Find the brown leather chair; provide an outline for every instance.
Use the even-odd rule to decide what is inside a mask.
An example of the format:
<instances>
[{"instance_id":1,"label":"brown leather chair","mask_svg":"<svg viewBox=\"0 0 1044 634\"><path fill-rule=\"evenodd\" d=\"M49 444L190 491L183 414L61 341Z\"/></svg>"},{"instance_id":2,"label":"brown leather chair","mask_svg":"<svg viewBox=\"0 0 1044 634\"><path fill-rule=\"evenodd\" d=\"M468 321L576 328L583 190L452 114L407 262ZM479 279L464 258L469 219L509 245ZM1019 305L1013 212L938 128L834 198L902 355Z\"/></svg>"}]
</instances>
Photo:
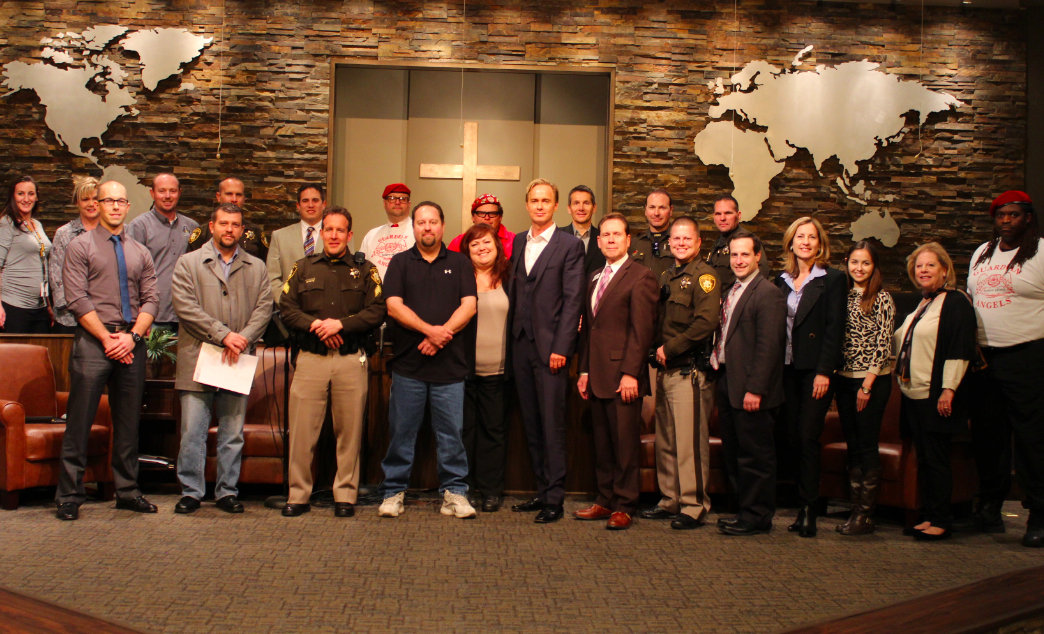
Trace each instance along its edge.
<instances>
[{"instance_id":1,"label":"brown leather chair","mask_svg":"<svg viewBox=\"0 0 1044 634\"><path fill-rule=\"evenodd\" d=\"M900 431L900 412L901 394L893 377L892 390L882 422L879 445L882 468L882 474L877 504L905 510L907 524L912 525L915 521L920 504L917 481L917 459L912 439L902 437ZM848 499L849 495L846 456L847 448L836 409L832 408L827 416L822 441L820 496L828 498ZM953 483L952 503L970 502L977 491L978 480L969 432L954 436L951 452Z\"/></svg>"},{"instance_id":2,"label":"brown leather chair","mask_svg":"<svg viewBox=\"0 0 1044 634\"><path fill-rule=\"evenodd\" d=\"M60 422L50 422L65 414L69 393L56 391L54 372L46 347L25 344L5 343L0 346L0 424L3 428L0 444L0 503L5 510L13 510L19 506L19 491L32 487L57 486L60 470L61 447L66 425ZM107 396L102 396L96 417L89 434L87 462L84 477L84 482L97 482L102 499L112 499L114 492L111 468L112 426Z\"/></svg>"},{"instance_id":3,"label":"brown leather chair","mask_svg":"<svg viewBox=\"0 0 1044 634\"><path fill-rule=\"evenodd\" d=\"M284 380L292 379L293 369L291 365L289 378L284 376L284 360L286 356L286 348L258 348L259 360L248 400L244 426L244 444L239 483L283 484L283 441L282 434L283 416L286 405L284 401ZM212 426L208 433L205 477L209 483L216 479L216 450L217 426Z\"/></svg>"}]
</instances>

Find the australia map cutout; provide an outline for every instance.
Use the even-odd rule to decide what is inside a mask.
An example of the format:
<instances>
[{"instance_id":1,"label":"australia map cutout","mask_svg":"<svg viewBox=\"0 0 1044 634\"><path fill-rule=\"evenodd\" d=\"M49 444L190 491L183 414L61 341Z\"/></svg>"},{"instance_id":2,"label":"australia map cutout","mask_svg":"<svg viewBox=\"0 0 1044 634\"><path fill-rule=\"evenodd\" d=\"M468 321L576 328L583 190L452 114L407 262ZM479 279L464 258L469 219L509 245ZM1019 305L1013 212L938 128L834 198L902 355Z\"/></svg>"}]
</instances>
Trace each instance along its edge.
<instances>
[{"instance_id":1,"label":"australia map cutout","mask_svg":"<svg viewBox=\"0 0 1044 634\"><path fill-rule=\"evenodd\" d=\"M786 168L786 161L800 150L808 151L819 174L825 161L835 157L843 172L834 182L848 200L865 207L873 201L892 202L895 195L874 195L871 189L868 161L903 137L907 112L917 112L919 125L924 125L929 114L950 111L964 104L949 94L930 90L918 82L905 80L880 70L878 64L867 60L848 62L833 66L819 65L811 71L794 70L813 48L809 45L791 60L791 69L781 69L765 61L752 61L731 77L727 88L720 77L707 85L717 96L717 103L708 110L712 120L694 139L695 154L704 164L726 166L745 221L755 217L770 194L769 182ZM853 241L875 236L888 248L897 244L901 230L891 215L886 211L867 211L851 225ZM736 122L750 123L748 129L737 127Z\"/></svg>"},{"instance_id":2,"label":"australia map cutout","mask_svg":"<svg viewBox=\"0 0 1044 634\"><path fill-rule=\"evenodd\" d=\"M179 28L163 28L135 31L117 25L101 25L89 28L80 33L64 32L41 40L43 61L31 63L12 61L2 65L2 86L7 89L6 96L22 90L33 90L44 110L44 121L59 143L72 154L88 159L103 170L102 180L116 180L126 185L132 203L131 214L140 213L148 209L151 202L147 189L140 184L138 177L121 165L103 165L93 149L83 149L84 142L96 139L99 146L104 145L104 136L113 122L123 117L137 117L136 98L126 84L128 73L118 62L119 49L136 52L140 60L142 85L149 92L155 92L163 80L180 73L183 67L196 59L213 40ZM193 90L194 86L183 82L181 90Z\"/></svg>"}]
</instances>

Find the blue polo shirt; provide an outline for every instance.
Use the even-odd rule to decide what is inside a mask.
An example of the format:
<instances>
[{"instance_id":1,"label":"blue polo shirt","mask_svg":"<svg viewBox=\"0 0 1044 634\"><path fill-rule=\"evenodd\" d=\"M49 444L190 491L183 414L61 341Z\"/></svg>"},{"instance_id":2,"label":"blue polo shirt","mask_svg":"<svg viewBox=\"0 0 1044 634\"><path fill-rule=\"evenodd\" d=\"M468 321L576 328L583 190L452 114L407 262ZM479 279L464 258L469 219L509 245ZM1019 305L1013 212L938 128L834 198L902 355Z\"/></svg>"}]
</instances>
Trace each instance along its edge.
<instances>
[{"instance_id":1,"label":"blue polo shirt","mask_svg":"<svg viewBox=\"0 0 1044 634\"><path fill-rule=\"evenodd\" d=\"M444 324L456 310L465 296L477 297L477 288L472 264L466 256L449 250L442 244L439 253L431 263L425 260L416 245L395 255L390 261L384 280L383 289L387 297L398 297L425 322L432 324ZM394 356L389 365L393 372L415 380L442 384L462 381L473 372L475 336L475 322L474 317L466 328L455 335L449 344L432 356L423 355L417 347L425 338L421 333L402 326L389 317L388 326L393 343Z\"/></svg>"}]
</instances>

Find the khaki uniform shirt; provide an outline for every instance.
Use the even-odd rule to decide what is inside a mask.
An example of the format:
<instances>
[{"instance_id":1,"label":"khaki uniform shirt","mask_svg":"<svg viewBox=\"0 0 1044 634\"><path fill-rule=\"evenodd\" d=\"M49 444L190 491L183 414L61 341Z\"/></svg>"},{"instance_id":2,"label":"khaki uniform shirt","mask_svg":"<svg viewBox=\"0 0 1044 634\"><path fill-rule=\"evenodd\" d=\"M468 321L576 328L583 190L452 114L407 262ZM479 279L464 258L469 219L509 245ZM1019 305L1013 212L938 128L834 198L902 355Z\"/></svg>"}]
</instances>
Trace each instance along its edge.
<instances>
[{"instance_id":1,"label":"khaki uniform shirt","mask_svg":"<svg viewBox=\"0 0 1044 634\"><path fill-rule=\"evenodd\" d=\"M631 258L641 263L652 270L658 280L663 272L674 265L675 261L668 243L669 233L665 231L655 234L647 230L632 239L630 253Z\"/></svg>"}]
</instances>

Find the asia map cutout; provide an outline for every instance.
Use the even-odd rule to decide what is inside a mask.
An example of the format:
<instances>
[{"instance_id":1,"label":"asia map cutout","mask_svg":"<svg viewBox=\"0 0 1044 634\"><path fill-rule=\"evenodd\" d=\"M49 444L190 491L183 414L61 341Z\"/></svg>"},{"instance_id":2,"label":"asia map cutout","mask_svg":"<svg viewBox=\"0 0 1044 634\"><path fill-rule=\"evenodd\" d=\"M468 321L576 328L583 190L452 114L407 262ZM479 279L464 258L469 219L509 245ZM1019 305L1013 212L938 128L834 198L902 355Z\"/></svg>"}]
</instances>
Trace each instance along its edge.
<instances>
[{"instance_id":1,"label":"asia map cutout","mask_svg":"<svg viewBox=\"0 0 1044 634\"><path fill-rule=\"evenodd\" d=\"M137 53L140 60L142 84L147 91L154 92L162 81L181 72L184 66L196 60L213 39L196 35L182 28L163 28L135 31L117 25L102 25L89 28L80 33L64 32L41 40L43 61L30 63L12 61L2 65L2 86L8 89L4 97L22 90L33 90L44 110L44 121L61 145L74 155L88 159L103 170L100 180L117 180L127 187L132 215L148 210L152 202L147 189L128 168L116 164L103 165L93 150L84 150L83 143L94 138L104 146L104 135L117 119L137 116L136 97L126 85L128 73L114 58L118 48ZM194 89L191 84L182 84L181 91Z\"/></svg>"},{"instance_id":2,"label":"asia map cutout","mask_svg":"<svg viewBox=\"0 0 1044 634\"><path fill-rule=\"evenodd\" d=\"M809 152L820 175L823 162L836 157L843 171L835 182L847 199L859 205L896 200L894 194L876 195L867 186L870 167L860 165L903 138L906 112L917 112L919 125L924 125L929 114L954 110L964 104L950 94L934 91L915 81L903 80L879 69L879 64L864 59L832 66L819 65L812 71L794 70L813 48L810 44L794 57L788 69L781 69L765 61L752 61L731 77L727 88L721 78L707 84L718 98L708 111L712 120L694 139L695 154L704 164L727 166L744 220L755 218L770 195L769 182L786 168L786 160L801 150ZM866 212L850 225L853 242L875 236L888 248L897 244L901 229L887 210ZM729 112L734 113L736 121L744 121L765 131L742 129L734 124Z\"/></svg>"}]
</instances>

